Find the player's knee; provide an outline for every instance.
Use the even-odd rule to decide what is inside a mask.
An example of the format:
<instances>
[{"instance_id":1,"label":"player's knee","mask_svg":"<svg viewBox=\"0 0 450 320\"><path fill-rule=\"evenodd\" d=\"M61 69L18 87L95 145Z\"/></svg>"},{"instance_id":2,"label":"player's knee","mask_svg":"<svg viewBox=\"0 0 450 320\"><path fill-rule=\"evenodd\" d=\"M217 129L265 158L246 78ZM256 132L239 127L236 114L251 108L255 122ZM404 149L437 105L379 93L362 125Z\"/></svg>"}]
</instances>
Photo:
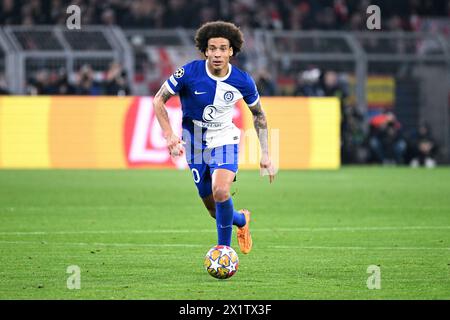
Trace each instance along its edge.
<instances>
[{"instance_id":1,"label":"player's knee","mask_svg":"<svg viewBox=\"0 0 450 320\"><path fill-rule=\"evenodd\" d=\"M213 188L213 193L214 201L217 202L223 202L227 200L230 196L229 189L223 186L216 186L214 187Z\"/></svg>"}]
</instances>

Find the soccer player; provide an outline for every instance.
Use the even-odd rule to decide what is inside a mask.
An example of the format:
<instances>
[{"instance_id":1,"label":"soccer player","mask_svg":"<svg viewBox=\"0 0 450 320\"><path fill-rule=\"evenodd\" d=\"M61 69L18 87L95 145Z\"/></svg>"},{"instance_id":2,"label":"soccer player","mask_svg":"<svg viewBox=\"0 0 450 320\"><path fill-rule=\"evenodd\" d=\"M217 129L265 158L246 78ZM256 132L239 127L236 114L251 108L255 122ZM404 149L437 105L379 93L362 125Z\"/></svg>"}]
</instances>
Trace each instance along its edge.
<instances>
[{"instance_id":1,"label":"soccer player","mask_svg":"<svg viewBox=\"0 0 450 320\"><path fill-rule=\"evenodd\" d=\"M196 46L206 59L193 61L179 68L161 87L155 96L153 102L155 112L171 155L178 156L185 154L200 196L207 210L216 221L218 236L218 245L231 246L232 226L236 224L238 242L241 252L247 254L252 248L252 240L249 228L250 214L248 210L235 211L230 193L230 189L238 170L238 151L240 131L232 122L233 107L237 101L243 98L253 115L253 120L261 148L260 169L268 173L270 184L274 180L275 174L268 150L268 136L266 116L261 106L259 95L254 81L249 74L230 64L230 58L240 52L244 41L242 33L238 27L231 23L220 21L206 23L197 30L195 38ZM175 134L171 126L164 104L171 96L179 94L182 106L183 117L182 122L183 132L182 139Z\"/></svg>"}]
</instances>

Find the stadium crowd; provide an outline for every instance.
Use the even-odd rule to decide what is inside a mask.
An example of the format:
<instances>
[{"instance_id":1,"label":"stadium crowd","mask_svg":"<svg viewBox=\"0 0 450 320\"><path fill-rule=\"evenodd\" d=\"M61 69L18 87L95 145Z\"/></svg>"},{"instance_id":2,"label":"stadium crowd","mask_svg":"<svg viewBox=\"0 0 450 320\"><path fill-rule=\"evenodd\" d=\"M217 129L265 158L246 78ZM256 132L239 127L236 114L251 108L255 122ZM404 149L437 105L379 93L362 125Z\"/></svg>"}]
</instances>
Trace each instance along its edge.
<instances>
[{"instance_id":1,"label":"stadium crowd","mask_svg":"<svg viewBox=\"0 0 450 320\"><path fill-rule=\"evenodd\" d=\"M242 27L273 29L298 30L309 30L313 29L330 30L362 30L365 26L366 10L369 5L374 4L381 8L383 21L383 28L387 30L412 30L416 28L419 17L430 16L448 17L450 13L450 2L443 0L399 0L393 1L371 0L282 0L278 1L264 0L100 0L0 0L0 25L18 24L23 25L50 24L64 24L67 18L66 10L69 5L78 5L81 9L82 24L100 24L111 25L115 24L127 28L172 28L176 27L191 28L196 28L204 22L219 19L231 21Z\"/></svg>"},{"instance_id":2,"label":"stadium crowd","mask_svg":"<svg viewBox=\"0 0 450 320\"><path fill-rule=\"evenodd\" d=\"M399 0L395 1L367 0L282 0L278 1L262 0L69 0L0 0L0 25L14 25L65 24L68 16L66 10L69 5L78 5L81 9L81 24L119 25L124 28L196 28L205 22L218 19L232 21L244 29L260 28L274 30L339 30L358 31L366 29L366 8L373 3L381 7L383 21L382 30L400 31L418 30L424 17L450 17L450 0ZM335 96L340 99L342 112L341 135L341 153L343 163L360 163L405 164L432 167L436 164L436 156L439 149L428 125L422 122L414 132L403 132L402 126L392 111L388 110L372 118L369 123L369 130L365 130L366 116L347 101L350 94L348 75L312 66L295 76L295 83L291 91L286 93L269 71L262 69L255 72L254 77L261 96L289 95L302 96ZM57 71L43 69L27 76L26 95L131 95L128 77L123 67L114 61L106 71L99 72L87 64L82 66L73 74L68 74L63 68ZM0 94L10 94L5 75L0 73ZM248 57L244 54L239 57L238 65L242 67Z\"/></svg>"},{"instance_id":3,"label":"stadium crowd","mask_svg":"<svg viewBox=\"0 0 450 320\"><path fill-rule=\"evenodd\" d=\"M129 87L126 72L119 63L115 62L110 64L110 68L105 72L95 72L90 65L86 64L81 67L78 72L71 76L63 69L56 71L52 71L44 69L40 70L32 77L28 78L27 85L26 94L31 95L106 95L123 96L128 95L132 92Z\"/></svg>"}]
</instances>

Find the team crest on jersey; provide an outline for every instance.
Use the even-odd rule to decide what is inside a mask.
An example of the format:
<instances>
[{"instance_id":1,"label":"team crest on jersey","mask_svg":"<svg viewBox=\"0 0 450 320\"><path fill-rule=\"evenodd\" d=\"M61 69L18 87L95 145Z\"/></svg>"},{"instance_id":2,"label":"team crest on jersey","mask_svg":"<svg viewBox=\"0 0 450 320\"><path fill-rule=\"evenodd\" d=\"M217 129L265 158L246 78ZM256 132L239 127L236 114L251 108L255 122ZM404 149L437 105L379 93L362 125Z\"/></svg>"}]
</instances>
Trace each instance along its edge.
<instances>
[{"instance_id":1,"label":"team crest on jersey","mask_svg":"<svg viewBox=\"0 0 450 320\"><path fill-rule=\"evenodd\" d=\"M229 91L225 92L224 96L224 100L227 102L229 102L233 100L234 96L233 92L232 91Z\"/></svg>"},{"instance_id":2,"label":"team crest on jersey","mask_svg":"<svg viewBox=\"0 0 450 320\"><path fill-rule=\"evenodd\" d=\"M203 115L202 117L205 122L211 122L215 118L217 110L216 107L212 105L208 105L205 109L204 108Z\"/></svg>"},{"instance_id":3,"label":"team crest on jersey","mask_svg":"<svg viewBox=\"0 0 450 320\"><path fill-rule=\"evenodd\" d=\"M184 74L184 69L185 68L181 67L177 69L174 74L175 78L181 78Z\"/></svg>"}]
</instances>

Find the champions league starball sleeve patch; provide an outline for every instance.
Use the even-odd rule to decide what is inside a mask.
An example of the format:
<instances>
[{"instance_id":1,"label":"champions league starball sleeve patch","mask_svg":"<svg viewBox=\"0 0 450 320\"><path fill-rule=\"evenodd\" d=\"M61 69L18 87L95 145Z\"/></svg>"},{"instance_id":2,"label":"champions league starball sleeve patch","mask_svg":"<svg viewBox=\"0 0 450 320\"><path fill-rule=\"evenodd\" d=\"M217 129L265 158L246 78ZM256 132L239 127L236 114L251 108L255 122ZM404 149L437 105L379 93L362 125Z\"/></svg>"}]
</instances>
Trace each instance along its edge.
<instances>
[{"instance_id":1,"label":"champions league starball sleeve patch","mask_svg":"<svg viewBox=\"0 0 450 320\"><path fill-rule=\"evenodd\" d=\"M166 86L170 93L175 94L177 94L184 86L184 84L187 79L187 77L185 77L185 66L182 67L179 67L169 78L165 83Z\"/></svg>"},{"instance_id":2,"label":"champions league starball sleeve patch","mask_svg":"<svg viewBox=\"0 0 450 320\"><path fill-rule=\"evenodd\" d=\"M185 72L183 67L178 68L175 72L174 75L175 78L179 78L183 77L183 76Z\"/></svg>"}]
</instances>

